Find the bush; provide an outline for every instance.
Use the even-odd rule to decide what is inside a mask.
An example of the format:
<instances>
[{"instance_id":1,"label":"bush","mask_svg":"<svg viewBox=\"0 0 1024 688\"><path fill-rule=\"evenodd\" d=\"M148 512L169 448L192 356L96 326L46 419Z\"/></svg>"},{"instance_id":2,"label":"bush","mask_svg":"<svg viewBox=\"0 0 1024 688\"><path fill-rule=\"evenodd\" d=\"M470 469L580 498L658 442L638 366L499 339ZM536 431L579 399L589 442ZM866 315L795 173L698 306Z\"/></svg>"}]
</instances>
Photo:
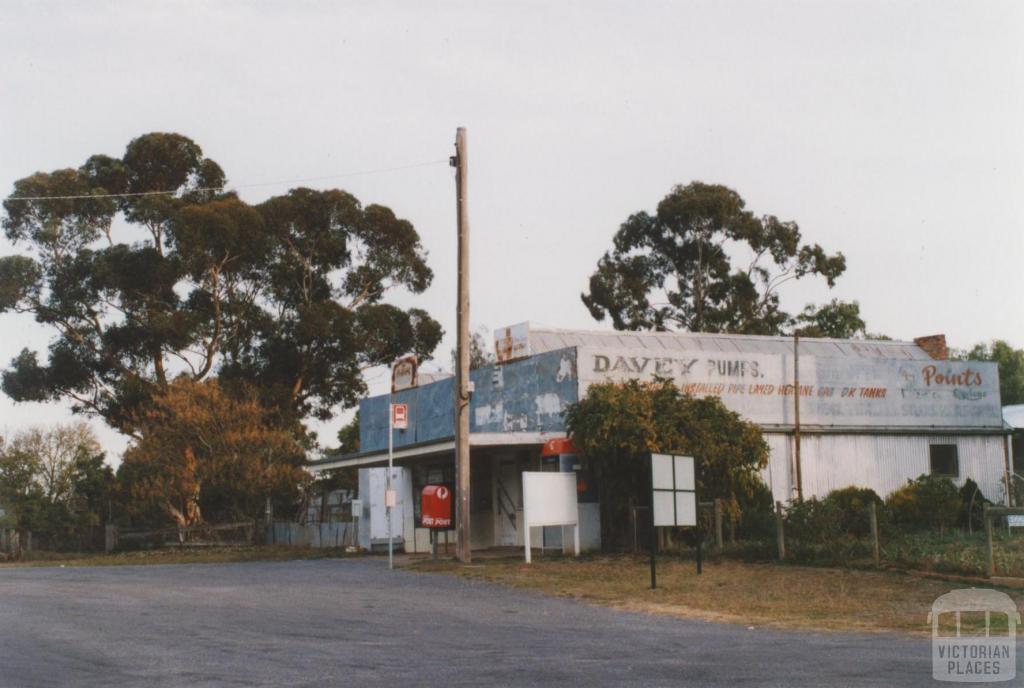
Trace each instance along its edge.
<instances>
[{"instance_id":1,"label":"bush","mask_svg":"<svg viewBox=\"0 0 1024 688\"><path fill-rule=\"evenodd\" d=\"M959 494L962 506L959 522L960 526L971 531L984 528L983 515L985 504L993 504L983 494L974 480L968 478L960 489Z\"/></svg>"},{"instance_id":2,"label":"bush","mask_svg":"<svg viewBox=\"0 0 1024 688\"><path fill-rule=\"evenodd\" d=\"M893 524L901 527L921 529L938 528L941 532L958 522L963 508L959 491L949 478L926 475L921 475L889 495L886 501L886 507Z\"/></svg>"},{"instance_id":3,"label":"bush","mask_svg":"<svg viewBox=\"0 0 1024 688\"><path fill-rule=\"evenodd\" d=\"M815 498L811 498L803 501L794 501L789 504L784 517L784 525L787 544L791 540L796 540L810 542L826 542L842 536L841 515L835 505L826 501Z\"/></svg>"},{"instance_id":4,"label":"bush","mask_svg":"<svg viewBox=\"0 0 1024 688\"><path fill-rule=\"evenodd\" d=\"M762 482L753 485L748 495L739 500L740 511L736 529L737 538L754 540L765 538L773 538L775 534L774 500L770 488Z\"/></svg>"},{"instance_id":5,"label":"bush","mask_svg":"<svg viewBox=\"0 0 1024 688\"><path fill-rule=\"evenodd\" d=\"M589 387L586 398L568 407L565 413L566 428L576 447L591 463L600 495L602 547L609 551L628 547L632 539L630 510L638 504L649 504L649 454L653 451L676 452L693 455L699 462L698 484L702 501L722 498L728 519L742 517L743 504L756 496L762 481L759 472L767 466L769 451L760 428L724 406L717 397L697 398L682 393L671 380L659 379L650 383L636 381L596 384Z\"/></svg>"},{"instance_id":6,"label":"bush","mask_svg":"<svg viewBox=\"0 0 1024 688\"><path fill-rule=\"evenodd\" d=\"M882 505L883 501L879 495L869 488L862 488L852 486L832 491L822 500L833 508L839 521L838 526L841 532L851 535L865 537L870 535L870 521L869 510L870 504Z\"/></svg>"},{"instance_id":7,"label":"bush","mask_svg":"<svg viewBox=\"0 0 1024 688\"><path fill-rule=\"evenodd\" d=\"M787 559L799 562L832 565L844 565L852 561L870 556L870 546L868 540L851 535L846 528L847 515L842 508L840 502L826 497L822 499L813 498L790 504L784 519Z\"/></svg>"},{"instance_id":8,"label":"bush","mask_svg":"<svg viewBox=\"0 0 1024 688\"><path fill-rule=\"evenodd\" d=\"M789 504L784 519L787 557L794 561L822 564L846 564L859 559L871 557L869 504L882 504L881 498L873 491L867 488L849 487L833 491L821 499L813 498Z\"/></svg>"}]
</instances>

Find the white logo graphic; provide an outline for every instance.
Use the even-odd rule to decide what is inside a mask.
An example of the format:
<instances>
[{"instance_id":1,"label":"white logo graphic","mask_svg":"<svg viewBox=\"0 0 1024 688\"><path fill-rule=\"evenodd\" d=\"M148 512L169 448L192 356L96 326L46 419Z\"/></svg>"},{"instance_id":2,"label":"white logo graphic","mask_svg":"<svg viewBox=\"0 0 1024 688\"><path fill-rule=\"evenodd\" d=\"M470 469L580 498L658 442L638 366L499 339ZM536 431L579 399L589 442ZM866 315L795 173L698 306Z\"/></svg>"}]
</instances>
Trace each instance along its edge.
<instances>
[{"instance_id":1,"label":"white logo graphic","mask_svg":"<svg viewBox=\"0 0 1024 688\"><path fill-rule=\"evenodd\" d=\"M955 590L936 599L929 617L932 629L933 678L940 681L957 682L996 682L1012 680L1016 674L1016 626L1021 619L1016 605L1008 595L995 590L971 588ZM979 628L973 626L963 629L962 622L964 613L971 618L984 614L984 626ZM950 621L953 625L952 631L948 626ZM940 625L940 616L945 617Z\"/></svg>"}]
</instances>

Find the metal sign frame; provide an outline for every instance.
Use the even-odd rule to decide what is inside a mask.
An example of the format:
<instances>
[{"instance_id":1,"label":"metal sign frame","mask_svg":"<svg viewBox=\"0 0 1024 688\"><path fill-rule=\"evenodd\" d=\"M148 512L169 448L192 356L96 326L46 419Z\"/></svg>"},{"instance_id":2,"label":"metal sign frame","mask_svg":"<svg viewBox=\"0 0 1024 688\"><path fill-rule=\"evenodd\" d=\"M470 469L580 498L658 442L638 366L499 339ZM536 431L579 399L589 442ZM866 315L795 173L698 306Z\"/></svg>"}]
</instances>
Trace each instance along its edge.
<instances>
[{"instance_id":1,"label":"metal sign frame","mask_svg":"<svg viewBox=\"0 0 1024 688\"><path fill-rule=\"evenodd\" d=\"M696 558L696 567L698 576L702 573L702 533L699 520L699 495L698 491L699 471L699 462L695 456L673 453L652 453L649 458L651 497L650 520L650 552L651 590L656 589L657 528L661 526L676 527L694 527L697 533ZM658 523L656 516L658 494L668 494L671 500L673 517L671 523ZM679 523L679 495L692 495L693 513L693 523ZM667 458L671 466L671 487L664 487L663 475L656 482L656 459L663 460ZM680 475L678 459L689 460L691 468L689 475ZM680 484L687 486L680 488Z\"/></svg>"},{"instance_id":2,"label":"metal sign frame","mask_svg":"<svg viewBox=\"0 0 1024 688\"><path fill-rule=\"evenodd\" d=\"M652 518L656 526L679 527L697 527L697 503L696 462L694 457L685 455L651 453L652 487ZM664 502L664 498L671 501L672 519L659 519L659 502ZM659 463L670 464L671 476L664 475L665 467L657 468ZM680 514L681 506L689 513Z\"/></svg>"},{"instance_id":3,"label":"metal sign frame","mask_svg":"<svg viewBox=\"0 0 1024 688\"><path fill-rule=\"evenodd\" d=\"M406 389L414 388L418 386L418 361L416 356L408 356L396 361L392 367L392 375L391 394ZM400 378L404 376L408 378L408 384L400 384Z\"/></svg>"}]
</instances>

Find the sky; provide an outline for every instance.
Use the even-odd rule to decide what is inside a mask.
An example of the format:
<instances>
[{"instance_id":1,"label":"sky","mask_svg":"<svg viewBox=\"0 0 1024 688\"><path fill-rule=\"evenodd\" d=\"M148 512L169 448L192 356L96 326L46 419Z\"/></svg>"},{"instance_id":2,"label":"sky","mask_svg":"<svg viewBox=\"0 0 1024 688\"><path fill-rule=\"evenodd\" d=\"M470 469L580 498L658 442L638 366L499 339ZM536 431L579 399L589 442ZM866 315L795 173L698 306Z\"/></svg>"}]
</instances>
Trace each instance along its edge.
<instances>
[{"instance_id":1,"label":"sky","mask_svg":"<svg viewBox=\"0 0 1024 688\"><path fill-rule=\"evenodd\" d=\"M395 302L427 309L447 330L436 360L446 367L455 329L455 198L453 172L446 164L458 125L468 130L472 324L490 329L523 321L568 328L611 328L594 321L578 297L617 228L633 211L650 210L675 185L697 180L728 185L745 199L750 210L798 222L805 240L845 254L848 268L832 291L820 280L788 283L781 300L790 311L834 298L859 301L870 331L902 339L943 332L956 348L999 337L1024 347L1024 269L1024 3L1016 2L465 2L0 2L0 194L11 194L15 180L36 172L78 166L94 152L120 157L131 138L156 130L192 137L225 171L243 199L255 203L299 185L346 189L365 203L383 203L416 226L435 272L434 284L423 295L398 294ZM0 366L26 347L43 351L54 334L25 315L1 314ZM62 404L17 404L1 397L0 433L72 419ZM116 464L126 440L93 420L111 462ZM329 446L346 412L315 428ZM386 376L374 370L367 379L372 393L386 391ZM0 237L0 256L20 251Z\"/></svg>"}]
</instances>

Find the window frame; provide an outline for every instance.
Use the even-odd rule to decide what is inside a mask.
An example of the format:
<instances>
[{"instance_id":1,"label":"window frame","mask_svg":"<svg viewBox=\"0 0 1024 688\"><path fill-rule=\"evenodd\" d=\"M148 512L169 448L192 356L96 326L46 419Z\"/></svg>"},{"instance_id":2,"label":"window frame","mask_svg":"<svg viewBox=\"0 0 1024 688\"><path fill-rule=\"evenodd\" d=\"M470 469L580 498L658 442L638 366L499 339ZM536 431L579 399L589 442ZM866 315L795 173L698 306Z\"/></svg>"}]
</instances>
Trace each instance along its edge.
<instances>
[{"instance_id":1,"label":"window frame","mask_svg":"<svg viewBox=\"0 0 1024 688\"><path fill-rule=\"evenodd\" d=\"M954 442L933 442L929 444L929 475L937 477L944 477L954 479L961 477L960 473L959 456L959 450L958 445ZM950 448L952 451L952 466L953 472L941 472L936 469L936 448Z\"/></svg>"}]
</instances>

